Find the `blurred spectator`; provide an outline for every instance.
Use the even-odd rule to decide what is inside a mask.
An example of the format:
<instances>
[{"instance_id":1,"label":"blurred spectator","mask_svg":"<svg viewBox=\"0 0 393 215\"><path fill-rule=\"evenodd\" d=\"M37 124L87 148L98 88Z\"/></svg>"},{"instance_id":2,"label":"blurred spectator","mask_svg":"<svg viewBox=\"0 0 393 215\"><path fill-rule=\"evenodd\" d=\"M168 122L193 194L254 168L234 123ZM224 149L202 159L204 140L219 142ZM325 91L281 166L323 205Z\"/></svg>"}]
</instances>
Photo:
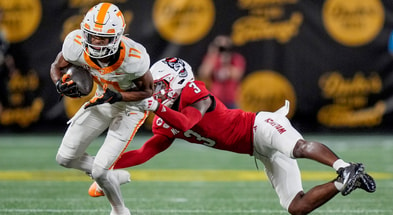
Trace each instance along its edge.
<instances>
[{"instance_id":1,"label":"blurred spectator","mask_svg":"<svg viewBox=\"0 0 393 215\"><path fill-rule=\"evenodd\" d=\"M229 36L218 35L209 46L206 54L203 59L198 72L198 78L206 83L207 88L225 104L229 108L236 108L236 94L241 80L245 72L246 63L245 59L241 54L234 51L232 41Z\"/></svg>"}]
</instances>

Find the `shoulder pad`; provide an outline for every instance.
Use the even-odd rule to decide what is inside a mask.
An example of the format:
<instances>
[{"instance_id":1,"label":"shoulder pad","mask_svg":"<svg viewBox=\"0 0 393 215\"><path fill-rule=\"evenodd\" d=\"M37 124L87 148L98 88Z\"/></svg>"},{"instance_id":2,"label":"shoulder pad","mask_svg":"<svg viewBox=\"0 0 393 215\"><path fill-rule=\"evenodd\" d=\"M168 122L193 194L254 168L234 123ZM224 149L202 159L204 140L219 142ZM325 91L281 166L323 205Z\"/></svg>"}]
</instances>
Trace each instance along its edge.
<instances>
[{"instance_id":1,"label":"shoulder pad","mask_svg":"<svg viewBox=\"0 0 393 215\"><path fill-rule=\"evenodd\" d=\"M83 54L82 35L82 31L80 30L75 30L71 32L70 32L66 37L63 44L62 51L64 57L66 61L74 62Z\"/></svg>"},{"instance_id":2,"label":"shoulder pad","mask_svg":"<svg viewBox=\"0 0 393 215\"><path fill-rule=\"evenodd\" d=\"M144 75L143 74L149 69L150 65L150 58L144 46L136 42L129 38L123 36L122 41L124 43L125 47L126 56L127 56L124 63L128 67L127 71L129 71L135 74L139 77Z\"/></svg>"},{"instance_id":3,"label":"shoulder pad","mask_svg":"<svg viewBox=\"0 0 393 215\"><path fill-rule=\"evenodd\" d=\"M186 86L182 90L180 98L181 98L181 103L186 104L190 104L194 103L203 98L210 95L210 93L206 88L203 82L199 81L190 81L192 82L188 82Z\"/></svg>"}]
</instances>

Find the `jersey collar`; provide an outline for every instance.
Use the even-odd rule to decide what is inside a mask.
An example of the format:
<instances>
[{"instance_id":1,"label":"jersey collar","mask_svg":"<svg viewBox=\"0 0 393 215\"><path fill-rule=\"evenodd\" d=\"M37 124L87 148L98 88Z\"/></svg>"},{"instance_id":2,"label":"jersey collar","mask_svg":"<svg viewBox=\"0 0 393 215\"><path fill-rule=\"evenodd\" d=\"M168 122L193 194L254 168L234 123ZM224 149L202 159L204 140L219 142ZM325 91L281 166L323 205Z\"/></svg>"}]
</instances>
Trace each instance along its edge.
<instances>
[{"instance_id":1,"label":"jersey collar","mask_svg":"<svg viewBox=\"0 0 393 215\"><path fill-rule=\"evenodd\" d=\"M104 75L112 72L116 70L120 67L124 60L125 56L125 46L123 42L121 42L120 45L119 51L119 55L118 59L114 63L109 65L109 66L101 68L101 67L94 62L86 52L84 52L84 58L87 64L92 68L96 70L102 75Z\"/></svg>"}]
</instances>

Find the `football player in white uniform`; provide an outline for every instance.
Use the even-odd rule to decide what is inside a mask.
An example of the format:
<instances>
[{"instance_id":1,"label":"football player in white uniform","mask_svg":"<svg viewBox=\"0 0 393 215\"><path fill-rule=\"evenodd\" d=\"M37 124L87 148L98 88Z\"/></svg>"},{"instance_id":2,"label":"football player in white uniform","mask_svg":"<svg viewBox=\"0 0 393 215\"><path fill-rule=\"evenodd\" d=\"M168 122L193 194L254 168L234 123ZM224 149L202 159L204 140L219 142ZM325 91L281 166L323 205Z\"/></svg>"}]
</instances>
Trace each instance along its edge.
<instances>
[{"instance_id":1,"label":"football player in white uniform","mask_svg":"<svg viewBox=\"0 0 393 215\"><path fill-rule=\"evenodd\" d=\"M89 70L97 85L96 95L89 101L85 103L68 123L69 125L58 151L56 161L62 166L82 170L91 176L102 188L112 207L110 215L130 215L129 209L125 206L120 189L120 185L129 181L129 172L122 170L111 170L114 164L133 138L138 129L147 118L148 112L140 110L134 106L139 101L152 95L153 89L153 80L149 70L150 62L149 56L144 46L124 36L125 22L122 13L117 6L109 3L99 3L87 12L81 24L81 29L75 30L68 34L63 44L62 49L51 66L50 74L58 92L63 96L80 97L76 84L62 71L70 64L81 66ZM93 140L107 129L107 134L104 142L94 157L87 154L86 149Z\"/></svg>"}]
</instances>

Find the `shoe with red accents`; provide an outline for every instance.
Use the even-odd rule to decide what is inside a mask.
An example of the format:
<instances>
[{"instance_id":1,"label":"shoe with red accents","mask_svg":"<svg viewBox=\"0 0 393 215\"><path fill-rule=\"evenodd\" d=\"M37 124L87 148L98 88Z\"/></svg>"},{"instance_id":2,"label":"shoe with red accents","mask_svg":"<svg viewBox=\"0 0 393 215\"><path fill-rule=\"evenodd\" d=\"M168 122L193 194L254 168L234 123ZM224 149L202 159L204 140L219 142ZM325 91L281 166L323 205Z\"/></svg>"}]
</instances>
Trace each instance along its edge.
<instances>
[{"instance_id":1,"label":"shoe with red accents","mask_svg":"<svg viewBox=\"0 0 393 215\"><path fill-rule=\"evenodd\" d=\"M103 191L96 182L93 182L88 191L88 194L92 197L96 197L105 196L104 192Z\"/></svg>"}]
</instances>

